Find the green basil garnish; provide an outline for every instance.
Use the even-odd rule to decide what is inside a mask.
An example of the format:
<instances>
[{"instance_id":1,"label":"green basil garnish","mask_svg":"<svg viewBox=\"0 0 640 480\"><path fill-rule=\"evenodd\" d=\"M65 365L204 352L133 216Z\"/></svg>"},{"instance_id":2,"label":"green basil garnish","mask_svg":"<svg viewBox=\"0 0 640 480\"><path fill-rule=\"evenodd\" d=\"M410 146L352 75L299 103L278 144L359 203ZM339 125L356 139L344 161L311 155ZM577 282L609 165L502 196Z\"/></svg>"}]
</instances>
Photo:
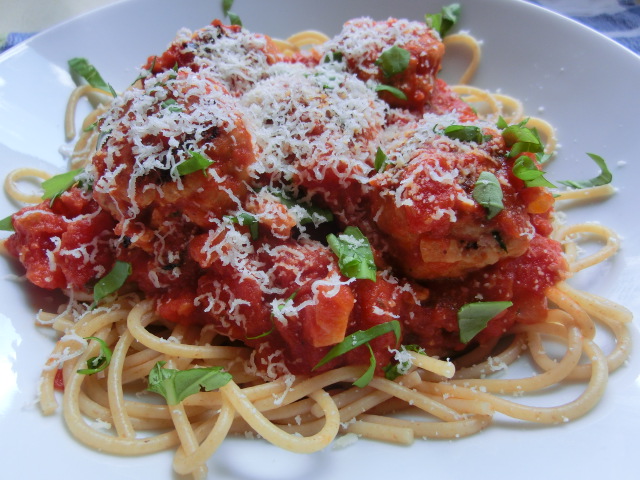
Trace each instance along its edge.
<instances>
[{"instance_id":1,"label":"green basil garnish","mask_svg":"<svg viewBox=\"0 0 640 480\"><path fill-rule=\"evenodd\" d=\"M228 15L231 25L239 26L241 27L244 25L243 24L240 18L237 14L230 12L229 11Z\"/></svg>"},{"instance_id":2,"label":"green basil garnish","mask_svg":"<svg viewBox=\"0 0 640 480\"><path fill-rule=\"evenodd\" d=\"M385 366L383 369L385 373L385 378L391 380L395 380L399 375L404 375L406 371L410 368L411 364L408 360L407 362L391 363ZM410 351L418 353L426 356L426 350L418 345L412 344L408 345L401 345L401 349L404 351Z\"/></svg>"},{"instance_id":3,"label":"green basil garnish","mask_svg":"<svg viewBox=\"0 0 640 480\"><path fill-rule=\"evenodd\" d=\"M375 91L378 92L382 91L386 91L390 93L397 98L401 100L407 100L407 98L406 94L399 89L388 85L383 84L379 84L375 86Z\"/></svg>"},{"instance_id":4,"label":"green basil garnish","mask_svg":"<svg viewBox=\"0 0 640 480\"><path fill-rule=\"evenodd\" d=\"M257 218L253 215L247 212L243 212L235 216L226 216L225 218L231 222L236 223L243 226L249 226L249 229L252 240L257 240L259 237L259 222Z\"/></svg>"},{"instance_id":5,"label":"green basil garnish","mask_svg":"<svg viewBox=\"0 0 640 480\"><path fill-rule=\"evenodd\" d=\"M327 363L333 359L369 342L378 337L387 333L393 332L398 342L401 335L401 330L400 323L396 320L392 320L387 322L376 325L366 330L359 330L351 334L346 336L344 340L333 346L329 352L315 365L314 370Z\"/></svg>"},{"instance_id":6,"label":"green basil garnish","mask_svg":"<svg viewBox=\"0 0 640 480\"><path fill-rule=\"evenodd\" d=\"M13 214L10 215L0 220L0 230L5 231L15 231L13 224L12 217L13 219Z\"/></svg>"},{"instance_id":7,"label":"green basil garnish","mask_svg":"<svg viewBox=\"0 0 640 480\"><path fill-rule=\"evenodd\" d=\"M612 174L609 170L604 159L596 154L588 153L586 154L600 167L601 171L599 175L591 179L583 181L572 181L568 180L558 182L570 187L578 189L586 188L604 185L611 183L612 179Z\"/></svg>"},{"instance_id":8,"label":"green basil garnish","mask_svg":"<svg viewBox=\"0 0 640 480\"><path fill-rule=\"evenodd\" d=\"M554 188L555 186L544 177L545 172L538 169L538 168L532 159L526 155L522 155L515 160L512 171L516 177L524 181L527 187L545 187Z\"/></svg>"},{"instance_id":9,"label":"green basil garnish","mask_svg":"<svg viewBox=\"0 0 640 480\"><path fill-rule=\"evenodd\" d=\"M252 340L262 338L267 336L271 334L275 328L275 324L273 322L274 312L272 311L270 318L273 324L271 329L256 336L246 337L247 339ZM285 299L284 303L277 305L276 307L278 311L282 311L288 303L293 304L293 299L298 295L298 290L296 290L286 299Z\"/></svg>"},{"instance_id":10,"label":"green basil garnish","mask_svg":"<svg viewBox=\"0 0 640 480\"><path fill-rule=\"evenodd\" d=\"M363 345L367 345L370 352L370 364L368 370L353 384L359 387L364 387L369 383L375 371L376 363L374 354L369 342L378 337L387 333L393 332L398 343L401 335L401 329L400 324L396 319L391 321L379 324L366 330L360 330L346 336L344 340L336 345L314 366L314 370L335 358Z\"/></svg>"},{"instance_id":11,"label":"green basil garnish","mask_svg":"<svg viewBox=\"0 0 640 480\"><path fill-rule=\"evenodd\" d=\"M375 356L372 348L369 343L365 343L368 349L370 354L370 361L369 366L363 375L356 380L353 385L358 387L363 388L369 384L374 375L376 366L377 364Z\"/></svg>"},{"instance_id":12,"label":"green basil garnish","mask_svg":"<svg viewBox=\"0 0 640 480\"><path fill-rule=\"evenodd\" d=\"M143 80L153 74L153 72L158 57L154 55L151 65L148 69L144 69L139 75L132 83L131 85L133 85L138 81Z\"/></svg>"},{"instance_id":13,"label":"green basil garnish","mask_svg":"<svg viewBox=\"0 0 640 480\"><path fill-rule=\"evenodd\" d=\"M482 131L479 126L457 125L450 125L443 130L444 135L452 139L469 142L474 142L480 144L487 140L491 139L491 135L483 135Z\"/></svg>"},{"instance_id":14,"label":"green basil garnish","mask_svg":"<svg viewBox=\"0 0 640 480\"><path fill-rule=\"evenodd\" d=\"M201 153L194 151L187 151L189 157L175 166L175 169L180 176L184 176L197 171L202 171L206 177L206 169L214 163Z\"/></svg>"},{"instance_id":15,"label":"green basil garnish","mask_svg":"<svg viewBox=\"0 0 640 480\"><path fill-rule=\"evenodd\" d=\"M409 64L411 55L409 51L401 47L394 45L394 46L382 52L378 59L376 60L375 64L379 66L386 77L391 77L405 71Z\"/></svg>"},{"instance_id":16,"label":"green basil garnish","mask_svg":"<svg viewBox=\"0 0 640 480\"><path fill-rule=\"evenodd\" d=\"M508 249L507 246L502 238L502 236L499 231L491 231L492 235L502 250L508 253Z\"/></svg>"},{"instance_id":17,"label":"green basil garnish","mask_svg":"<svg viewBox=\"0 0 640 480\"><path fill-rule=\"evenodd\" d=\"M457 22L459 20L461 8L459 4L455 3L450 5L442 7L441 12L434 14L425 14L425 21L429 27L437 31L441 37L444 37Z\"/></svg>"},{"instance_id":18,"label":"green basil garnish","mask_svg":"<svg viewBox=\"0 0 640 480\"><path fill-rule=\"evenodd\" d=\"M494 301L490 302L479 302L466 304L460 308L457 314L460 340L463 343L467 343L471 340L487 326L488 322L500 313L513 305L511 301Z\"/></svg>"},{"instance_id":19,"label":"green basil garnish","mask_svg":"<svg viewBox=\"0 0 640 480\"><path fill-rule=\"evenodd\" d=\"M222 8L223 14L229 18L231 25L236 25L242 27L242 22L237 14L230 11L233 6L234 0L222 0Z\"/></svg>"},{"instance_id":20,"label":"green basil garnish","mask_svg":"<svg viewBox=\"0 0 640 480\"><path fill-rule=\"evenodd\" d=\"M149 373L147 390L162 395L165 399L168 405L177 405L189 396L198 393L203 389L206 391L211 391L219 388L227 384L232 379L232 375L224 371L222 367L217 366L211 367L195 368L181 371L179 370L162 368L167 363L159 360Z\"/></svg>"},{"instance_id":21,"label":"green basil garnish","mask_svg":"<svg viewBox=\"0 0 640 480\"><path fill-rule=\"evenodd\" d=\"M527 119L524 120L517 124L511 125L507 125L504 119L500 117L497 123L498 128L502 129L502 135L506 145L510 150L508 154L509 157L516 157L523 153L542 153L544 150L544 146L542 143L537 130L526 127Z\"/></svg>"},{"instance_id":22,"label":"green basil garnish","mask_svg":"<svg viewBox=\"0 0 640 480\"><path fill-rule=\"evenodd\" d=\"M334 51L326 54L323 60L323 63L340 62L342 62L344 57L343 53L338 51Z\"/></svg>"},{"instance_id":23,"label":"green basil garnish","mask_svg":"<svg viewBox=\"0 0 640 480\"><path fill-rule=\"evenodd\" d=\"M77 183L76 177L83 172L83 169L77 169L75 170L56 175L42 182L43 194L41 198L43 199L51 199L53 201L59 196Z\"/></svg>"},{"instance_id":24,"label":"green basil garnish","mask_svg":"<svg viewBox=\"0 0 640 480\"><path fill-rule=\"evenodd\" d=\"M85 340L95 340L100 346L100 354L96 357L92 357L87 360L87 368L77 370L77 374L92 375L106 369L110 363L112 355L112 351L102 339L93 336L91 337L86 337Z\"/></svg>"},{"instance_id":25,"label":"green basil garnish","mask_svg":"<svg viewBox=\"0 0 640 480\"><path fill-rule=\"evenodd\" d=\"M229 12L233 6L234 0L222 0L222 10L224 15L226 16L230 13Z\"/></svg>"},{"instance_id":26,"label":"green basil garnish","mask_svg":"<svg viewBox=\"0 0 640 480\"><path fill-rule=\"evenodd\" d=\"M491 219L494 217L504 209L502 188L496 176L492 173L484 170L479 176L474 186L472 195L475 201L487 210L487 219Z\"/></svg>"},{"instance_id":27,"label":"green basil garnish","mask_svg":"<svg viewBox=\"0 0 640 480\"><path fill-rule=\"evenodd\" d=\"M94 287L94 305L107 296L117 291L121 287L122 287L129 276L132 272L131 264L118 260L117 260L110 272L99 280Z\"/></svg>"},{"instance_id":28,"label":"green basil garnish","mask_svg":"<svg viewBox=\"0 0 640 480\"><path fill-rule=\"evenodd\" d=\"M380 147L378 147L374 161L374 167L378 172L382 172L385 170L388 163L388 157Z\"/></svg>"},{"instance_id":29,"label":"green basil garnish","mask_svg":"<svg viewBox=\"0 0 640 480\"><path fill-rule=\"evenodd\" d=\"M338 235L330 234L327 237L328 245L338 258L338 265L342 273L349 278L354 278L376 280L376 268L371 247L368 240L357 227L348 226L343 233Z\"/></svg>"},{"instance_id":30,"label":"green basil garnish","mask_svg":"<svg viewBox=\"0 0 640 480\"><path fill-rule=\"evenodd\" d=\"M168 110L172 112L181 112L182 110L182 106L174 99L167 99L161 103L161 107Z\"/></svg>"},{"instance_id":31,"label":"green basil garnish","mask_svg":"<svg viewBox=\"0 0 640 480\"><path fill-rule=\"evenodd\" d=\"M334 218L332 213L329 209L321 208L310 203L291 198L283 191L272 191L271 193L278 198L283 205L290 209L296 206L302 208L306 214L299 219L299 223L303 225L317 221L321 223L333 221Z\"/></svg>"},{"instance_id":32,"label":"green basil garnish","mask_svg":"<svg viewBox=\"0 0 640 480\"><path fill-rule=\"evenodd\" d=\"M69 68L75 73L85 79L90 85L94 87L110 93L114 97L118 96L112 86L105 81L94 66L88 62L85 58L76 57L69 60L68 61Z\"/></svg>"}]
</instances>

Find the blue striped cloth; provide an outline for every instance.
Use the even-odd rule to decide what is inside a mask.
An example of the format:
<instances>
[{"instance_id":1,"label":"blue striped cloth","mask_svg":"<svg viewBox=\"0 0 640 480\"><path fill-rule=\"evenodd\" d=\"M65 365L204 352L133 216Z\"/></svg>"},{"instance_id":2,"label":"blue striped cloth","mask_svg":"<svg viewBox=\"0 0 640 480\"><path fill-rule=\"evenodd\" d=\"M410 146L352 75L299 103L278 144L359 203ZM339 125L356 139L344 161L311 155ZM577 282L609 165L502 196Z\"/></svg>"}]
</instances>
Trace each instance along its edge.
<instances>
[{"instance_id":1,"label":"blue striped cloth","mask_svg":"<svg viewBox=\"0 0 640 480\"><path fill-rule=\"evenodd\" d=\"M9 33L4 41L0 41L0 54L4 51L34 35L34 33L29 33L13 32Z\"/></svg>"},{"instance_id":2,"label":"blue striped cloth","mask_svg":"<svg viewBox=\"0 0 640 480\"><path fill-rule=\"evenodd\" d=\"M606 35L640 55L640 0L607 0L603 1L583 0L530 0L532 2L572 18ZM14 32L9 34L4 41L0 41L0 53L30 37L33 33Z\"/></svg>"},{"instance_id":3,"label":"blue striped cloth","mask_svg":"<svg viewBox=\"0 0 640 480\"><path fill-rule=\"evenodd\" d=\"M576 20L604 34L638 54L640 54L640 0L602 0L598 1L590 0L532 0L532 2Z\"/></svg>"}]
</instances>

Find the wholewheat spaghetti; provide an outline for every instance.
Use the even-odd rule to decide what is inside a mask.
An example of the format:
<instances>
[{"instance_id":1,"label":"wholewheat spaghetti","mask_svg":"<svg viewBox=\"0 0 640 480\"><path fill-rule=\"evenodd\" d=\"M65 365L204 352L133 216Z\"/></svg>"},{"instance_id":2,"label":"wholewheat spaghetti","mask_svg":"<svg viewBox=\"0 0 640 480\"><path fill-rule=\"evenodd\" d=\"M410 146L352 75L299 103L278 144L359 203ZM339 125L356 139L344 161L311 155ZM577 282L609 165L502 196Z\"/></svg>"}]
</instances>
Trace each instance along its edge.
<instances>
[{"instance_id":1,"label":"wholewheat spaghetti","mask_svg":"<svg viewBox=\"0 0 640 480\"><path fill-rule=\"evenodd\" d=\"M249 432L292 452L309 453L323 449L343 433L407 445L417 438L456 438L481 431L497 413L524 421L552 424L575 420L593 408L604 392L608 375L629 356L631 314L624 308L598 296L575 290L564 279L612 257L620 246L615 232L595 224L551 227L552 197L545 189L520 183L501 165L509 163L505 141L493 125L500 118L513 125L525 121L522 105L515 99L462 85L451 88L431 77L424 83L417 72L380 72L378 44L404 44L409 55L424 51L434 76L442 46L437 34L411 21L359 19L348 23L343 33L332 40L316 32L303 32L279 43L218 22L197 32L182 33L164 54L146 63L147 76L118 98L99 106L85 121L70 167L86 169L90 189L69 192L13 215L17 230L34 215L52 228L37 266L25 252L31 240L9 240L9 250L26 265L31 281L53 288L60 270L92 266L83 283L60 279L72 300L57 313L39 313L38 322L61 333L41 377L40 404L45 415L57 411L56 385L63 383L62 411L71 434L92 448L117 455L142 455L175 448L174 471L200 478L206 477L206 463L227 436ZM474 343L464 342L446 324L443 303L428 303L479 283L476 270L490 281L503 282L503 270L522 267L548 269L538 280L549 282L529 300L515 289L511 299L534 312L529 317L498 313ZM376 254L375 288L345 273L327 248L311 235L329 216L310 207L286 213L313 199L332 212L339 227L355 222L367 233ZM215 391L201 391L169 406L139 395L158 361L173 370L220 367L233 378ZM478 238L472 243L465 229L442 236L416 235L404 222L422 196L405 192L428 188L420 172L429 169L430 180L451 186L461 202L436 208L430 219L436 227L464 224ZM456 181L456 174L476 179L478 168L501 178L507 204L493 216L510 214L509 223L496 219L487 233L477 226L487 214ZM403 335L423 341L417 348L400 348L391 336L372 338L364 345L324 368L319 360L334 345L379 317L376 323L402 322ZM104 277L114 253L131 263L136 282L92 304L86 282ZM583 381L584 391L566 405L531 407L504 397L539 392L568 380ZM541 371L525 379L490 378L518 359L526 350ZM50 178L45 172L30 170L8 177L6 192L17 202L40 203L15 187L21 177ZM99 224L73 248L62 241L64 228L75 221ZM212 43L249 58L240 74L210 51ZM112 351L108 368L91 376L77 373L101 353L98 338ZM473 58L460 83L467 83L480 61L479 43L457 34L447 41L469 46ZM610 195L610 186L560 192L557 202ZM310 128L277 138L260 135L285 118ZM526 128L539 131L551 153L556 140L552 127L540 119L529 119ZM484 135L471 140L445 137L445 126L481 128ZM76 103L84 96L101 92L82 86L71 95L66 122L71 137ZM615 348L606 353L592 340L601 326L613 333ZM142 110L156 104L151 129L134 138ZM605 244L594 254L579 256L580 238L595 236ZM198 198L211 187L217 199L201 208L190 198L175 211L182 196ZM339 128L314 118L315 103L338 117ZM174 169L199 156L217 159L184 174ZM256 163L234 156L241 167L220 165L231 151L247 151ZM163 158L158 157L153 135L175 128L177 133L165 138ZM546 338L565 346L562 358L552 358L545 350ZM197 264L170 249L186 239ZM478 288L474 296L455 298L458 305L490 295L496 291ZM287 335L301 316L308 320L290 343ZM270 271L299 286L295 291L267 276ZM369 51L357 51L362 36L375 38ZM341 160L341 143L349 143L352 164ZM348 116L356 108L364 108L369 120ZM444 200L433 190L425 208ZM279 107L290 99L296 100L299 111ZM466 163L447 158L442 151L463 155ZM241 279L225 284L230 266ZM303 144L315 135L332 144ZM458 96L480 107L481 119ZM364 106L343 93L364 94ZM377 374L360 385L372 364ZM395 375L375 363L384 358ZM281 254L283 265L264 261ZM443 322L426 333L425 322ZM371 203L371 212L362 209L361 198ZM296 342L312 352L300 354ZM288 205L294 193L301 204ZM201 137L215 145L204 149ZM212 126L211 114L222 119Z\"/></svg>"}]
</instances>

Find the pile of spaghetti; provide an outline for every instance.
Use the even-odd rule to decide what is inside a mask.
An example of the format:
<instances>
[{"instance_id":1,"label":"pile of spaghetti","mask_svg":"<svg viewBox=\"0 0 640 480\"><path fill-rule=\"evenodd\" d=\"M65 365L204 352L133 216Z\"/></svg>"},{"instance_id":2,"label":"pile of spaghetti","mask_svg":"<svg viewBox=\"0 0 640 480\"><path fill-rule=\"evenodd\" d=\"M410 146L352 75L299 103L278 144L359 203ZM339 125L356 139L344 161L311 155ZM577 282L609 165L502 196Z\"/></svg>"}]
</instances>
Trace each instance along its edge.
<instances>
[{"instance_id":1,"label":"pile of spaghetti","mask_svg":"<svg viewBox=\"0 0 640 480\"><path fill-rule=\"evenodd\" d=\"M74 92L70 112L80 96L99 96L102 103L86 121L71 160L71 171L43 181L44 196L12 215L6 250L23 264L30 282L47 289L62 289L69 299L58 312L39 312L38 322L62 333L43 372L40 403L47 415L57 409L55 389L62 390L63 413L71 433L94 449L124 455L138 455L177 447L173 469L198 478L206 475L206 462L228 434L250 432L293 452L313 452L328 446L340 433L408 444L416 438L455 438L480 431L497 413L525 421L553 424L577 418L592 408L602 396L609 374L629 355L628 311L601 298L574 290L564 280L615 253L619 243L614 233L597 225L554 226L554 203L569 198L611 194L602 158L592 155L604 171L598 178L553 195L542 168L553 147L553 134L542 121L523 118L518 102L468 87L451 87L437 76L446 43L466 42L477 55L479 49L468 37L448 33L429 15L426 22L361 18L349 21L334 39L309 32L283 42L217 21L195 32L182 30L163 54L150 57L133 86L116 95L87 61L76 58L69 64L91 82ZM583 382L584 392L568 404L531 408L508 397L546 390L564 381ZM494 376L526 351L539 368L539 375L515 379ZM616 347L605 353L593 342L597 324L613 332ZM580 257L577 243L586 236L603 242L596 253ZM6 187L18 200L20 175L42 175L29 170L9 177ZM564 353L558 358L545 352L545 338Z\"/></svg>"}]
</instances>

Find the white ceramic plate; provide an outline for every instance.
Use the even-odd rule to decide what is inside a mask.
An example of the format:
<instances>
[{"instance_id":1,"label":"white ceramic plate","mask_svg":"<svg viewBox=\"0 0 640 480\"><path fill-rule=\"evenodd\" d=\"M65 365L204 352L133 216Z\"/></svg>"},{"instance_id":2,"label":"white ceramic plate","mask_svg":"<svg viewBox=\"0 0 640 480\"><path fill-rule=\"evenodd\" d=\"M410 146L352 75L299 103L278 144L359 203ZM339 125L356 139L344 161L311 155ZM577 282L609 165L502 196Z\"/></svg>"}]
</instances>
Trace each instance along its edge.
<instances>
[{"instance_id":1,"label":"white ceramic plate","mask_svg":"<svg viewBox=\"0 0 640 480\"><path fill-rule=\"evenodd\" d=\"M594 219L616 228L624 238L623 250L615 259L576 279L578 285L619 302L640 314L640 227L636 210L640 197L636 184L640 174L637 143L640 130L640 58L604 37L573 22L527 3L510 0L463 1L462 26L483 41L484 57L474 84L521 97L529 112L556 124L562 145L560 158L550 168L550 179L590 179L598 170L584 152L595 152L605 157L612 168L618 195L605 202L568 210L570 220ZM628 364L612 375L607 393L598 407L580 420L554 427L528 425L500 419L482 434L456 441L417 441L411 448L399 447L363 440L343 449L329 449L313 455L295 455L280 451L262 441L228 440L209 463L211 479L270 479L415 478L454 479L476 474L484 478L516 477L520 479L559 478L566 474L574 478L629 478L637 468L637 440L640 429L640 361L635 353ZM199 28L221 14L218 2L210 0L132 0L111 6L53 28L0 57L0 178L19 164L62 170L65 164L58 151L63 142L62 113L72 85L65 61L74 56L87 56L117 89L127 87L148 55L161 53L179 27ZM35 403L40 368L52 345L50 337L33 326L33 307L51 301L51 294L8 279L16 271L3 260L0 264L0 442L2 478L105 479L173 478L170 453L140 458L124 458L96 453L72 440L59 415L43 419ZM281 37L309 27L335 34L347 18L366 15L381 19L391 16L422 19L425 12L437 12L441 5L437 0L374 2L365 0L277 1L237 0L235 9L249 29ZM569 401L581 393L579 387L552 391L554 401ZM3 195L0 199L0 218L17 209ZM639 339L637 321L633 328L636 345ZM534 398L529 401L543 403L546 399ZM519 366L525 375L529 366Z\"/></svg>"}]
</instances>

